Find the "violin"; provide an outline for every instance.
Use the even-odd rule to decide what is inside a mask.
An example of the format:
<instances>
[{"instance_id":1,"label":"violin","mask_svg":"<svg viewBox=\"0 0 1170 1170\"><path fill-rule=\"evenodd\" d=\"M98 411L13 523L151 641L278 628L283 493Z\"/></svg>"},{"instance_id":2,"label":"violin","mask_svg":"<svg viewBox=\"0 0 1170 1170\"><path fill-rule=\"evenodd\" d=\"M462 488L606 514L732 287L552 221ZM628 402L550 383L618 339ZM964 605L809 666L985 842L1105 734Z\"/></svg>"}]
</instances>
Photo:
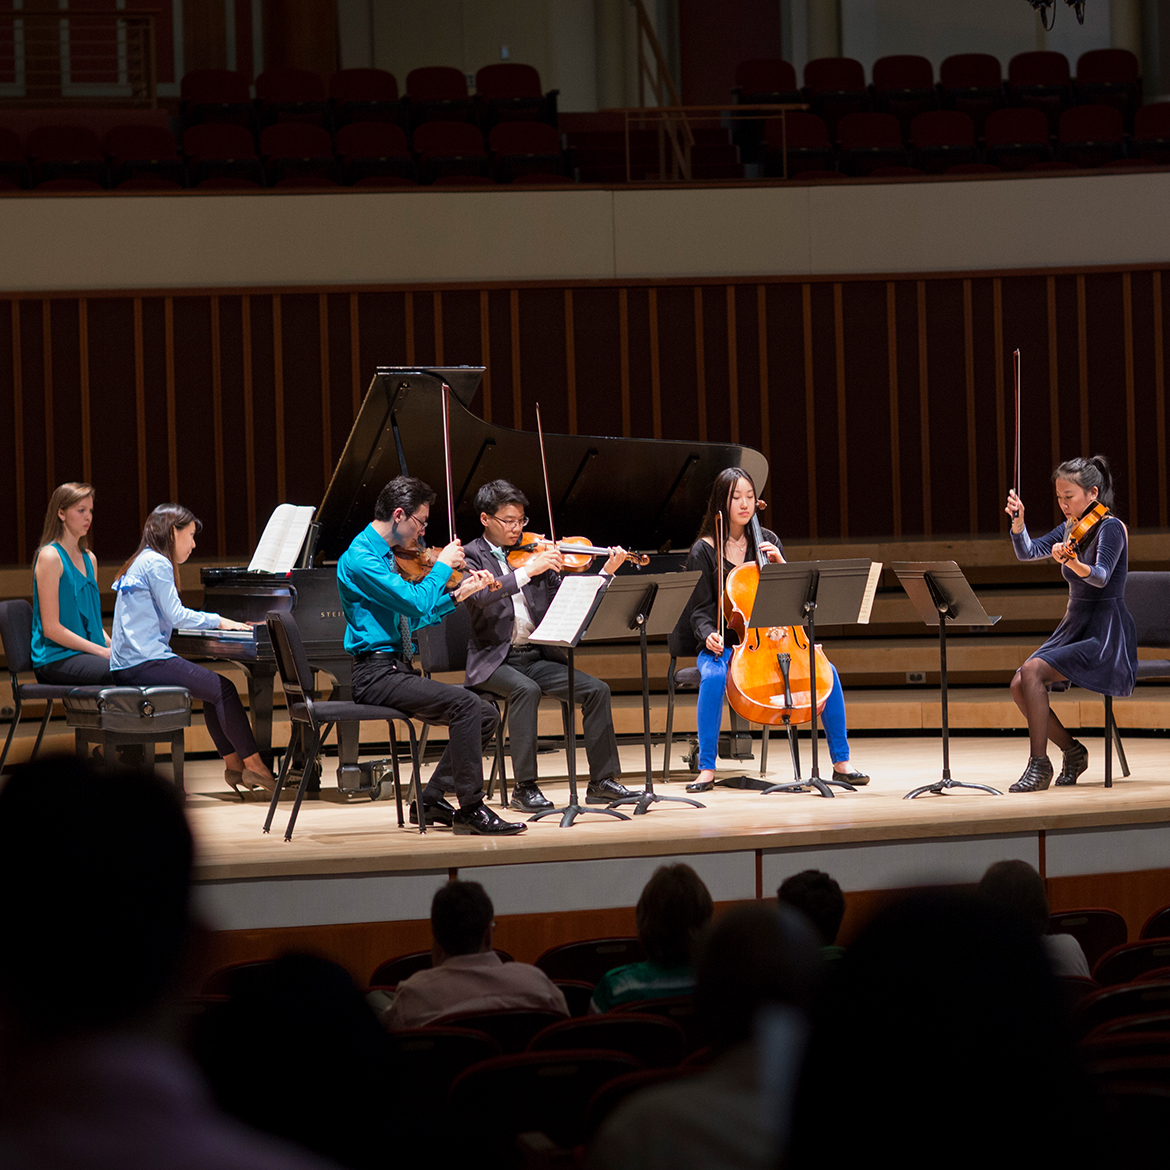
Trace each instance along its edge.
<instances>
[{"instance_id":1,"label":"violin","mask_svg":"<svg viewBox=\"0 0 1170 1170\"><path fill-rule=\"evenodd\" d=\"M587 537L567 537L555 542L537 534L524 532L518 543L507 554L508 563L514 569L526 567L536 554L544 550L554 548L562 554L564 561L563 572L582 572L588 569L595 557L611 557L616 549L593 546ZM649 565L649 555L637 554L623 550L623 558L641 567Z\"/></svg>"},{"instance_id":2,"label":"violin","mask_svg":"<svg viewBox=\"0 0 1170 1170\"><path fill-rule=\"evenodd\" d=\"M1063 542L1068 549L1075 554L1079 554L1091 538L1097 525L1111 514L1110 509L1102 503L1098 502L1090 506L1069 529Z\"/></svg>"},{"instance_id":3,"label":"violin","mask_svg":"<svg viewBox=\"0 0 1170 1170\"><path fill-rule=\"evenodd\" d=\"M722 596L722 607L727 626L739 636L727 672L727 700L734 711L751 722L770 725L811 722L814 696L818 714L822 711L833 686L832 668L819 645L815 650L815 689L810 678L808 637L802 627L748 628L747 623L753 608L766 555L760 549L762 537L757 514L750 522L756 558L730 570ZM716 558L721 567L724 555L721 538ZM765 506L761 500L756 507L761 509Z\"/></svg>"}]
</instances>

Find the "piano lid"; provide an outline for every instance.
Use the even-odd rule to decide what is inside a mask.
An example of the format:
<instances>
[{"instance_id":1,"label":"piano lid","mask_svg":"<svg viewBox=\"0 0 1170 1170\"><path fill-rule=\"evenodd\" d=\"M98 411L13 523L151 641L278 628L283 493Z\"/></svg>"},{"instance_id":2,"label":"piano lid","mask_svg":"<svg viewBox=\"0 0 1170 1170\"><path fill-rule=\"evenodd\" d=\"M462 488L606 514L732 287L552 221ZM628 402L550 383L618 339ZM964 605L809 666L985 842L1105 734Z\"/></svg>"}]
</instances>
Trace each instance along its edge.
<instances>
[{"instance_id":1,"label":"piano lid","mask_svg":"<svg viewBox=\"0 0 1170 1170\"><path fill-rule=\"evenodd\" d=\"M467 408L484 373L484 367L418 368L378 367L315 519L320 525L319 554L334 561L372 518L377 495L388 480L403 472L423 479L438 493L427 538L432 545L447 543L441 388L444 379L451 388L450 415L453 484L457 532L466 542L482 532L473 500L480 485L497 478L507 478L528 496L533 529L548 532L538 435L482 421ZM762 493L768 478L768 462L759 452L740 444L545 434L549 479L558 536L585 535L597 543L641 550L686 550L694 540L715 475L729 466L745 467Z\"/></svg>"}]
</instances>

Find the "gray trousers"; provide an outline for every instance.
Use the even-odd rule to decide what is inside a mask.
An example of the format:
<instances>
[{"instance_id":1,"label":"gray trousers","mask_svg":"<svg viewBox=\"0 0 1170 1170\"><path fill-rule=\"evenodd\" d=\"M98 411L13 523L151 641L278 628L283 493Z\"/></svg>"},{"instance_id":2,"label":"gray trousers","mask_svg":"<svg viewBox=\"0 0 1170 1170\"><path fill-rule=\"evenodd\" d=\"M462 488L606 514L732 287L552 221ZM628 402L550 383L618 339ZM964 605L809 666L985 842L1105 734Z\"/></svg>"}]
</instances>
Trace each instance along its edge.
<instances>
[{"instance_id":1,"label":"gray trousers","mask_svg":"<svg viewBox=\"0 0 1170 1170\"><path fill-rule=\"evenodd\" d=\"M567 665L546 659L538 647L512 648L503 664L476 688L510 700L508 727L515 783L529 783L537 781L537 714L542 694L567 702L569 673ZM610 690L606 683L580 671L574 671L574 699L582 708L584 739L591 781L618 777L621 771L611 711Z\"/></svg>"}]
</instances>

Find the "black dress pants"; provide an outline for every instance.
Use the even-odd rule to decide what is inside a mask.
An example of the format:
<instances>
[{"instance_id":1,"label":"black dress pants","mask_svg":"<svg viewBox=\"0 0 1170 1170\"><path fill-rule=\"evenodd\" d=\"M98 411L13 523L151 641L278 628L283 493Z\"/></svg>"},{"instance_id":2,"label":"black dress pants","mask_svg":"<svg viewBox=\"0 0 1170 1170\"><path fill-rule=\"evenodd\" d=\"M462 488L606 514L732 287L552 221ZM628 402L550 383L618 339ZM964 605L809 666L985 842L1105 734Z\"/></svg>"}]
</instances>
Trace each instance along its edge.
<instances>
[{"instance_id":1,"label":"black dress pants","mask_svg":"<svg viewBox=\"0 0 1170 1170\"><path fill-rule=\"evenodd\" d=\"M441 793L455 792L460 808L472 808L484 799L483 754L498 725L498 714L493 704L463 687L437 682L414 673L396 656L355 661L352 674L355 700L360 703L390 706L430 724L445 725L449 730L448 744L427 787Z\"/></svg>"},{"instance_id":2,"label":"black dress pants","mask_svg":"<svg viewBox=\"0 0 1170 1170\"><path fill-rule=\"evenodd\" d=\"M567 703L569 670L566 664L547 659L540 648L532 645L512 648L504 662L480 685L480 689L510 699L508 722L515 783L529 783L537 781L537 715L543 693ZM591 782L618 777L621 771L612 717L610 689L605 682L580 671L574 671L574 699L582 708L584 738Z\"/></svg>"}]
</instances>

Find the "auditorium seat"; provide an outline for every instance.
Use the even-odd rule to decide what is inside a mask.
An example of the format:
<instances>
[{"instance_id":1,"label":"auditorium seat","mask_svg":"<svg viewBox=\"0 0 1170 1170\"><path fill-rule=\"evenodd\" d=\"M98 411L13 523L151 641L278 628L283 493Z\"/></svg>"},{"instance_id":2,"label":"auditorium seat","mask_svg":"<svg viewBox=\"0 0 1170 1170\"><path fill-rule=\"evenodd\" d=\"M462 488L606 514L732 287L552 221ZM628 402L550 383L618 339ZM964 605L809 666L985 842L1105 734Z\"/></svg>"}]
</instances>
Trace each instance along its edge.
<instances>
[{"instance_id":1,"label":"auditorium seat","mask_svg":"<svg viewBox=\"0 0 1170 1170\"><path fill-rule=\"evenodd\" d=\"M255 83L260 127L283 122L306 123L321 127L329 127L329 110L324 83L320 75L310 70L287 68L266 70L257 76Z\"/></svg>"},{"instance_id":2,"label":"auditorium seat","mask_svg":"<svg viewBox=\"0 0 1170 1170\"><path fill-rule=\"evenodd\" d=\"M329 98L335 128L358 122L403 122L403 112L396 78L391 72L376 68L349 68L336 71L331 77L329 84Z\"/></svg>"},{"instance_id":3,"label":"auditorium seat","mask_svg":"<svg viewBox=\"0 0 1170 1170\"><path fill-rule=\"evenodd\" d=\"M260 135L260 154L264 163L268 180L274 184L286 178L324 178L336 183L339 177L339 169L333 153L333 143L328 132L319 126L297 122L278 122L264 128Z\"/></svg>"},{"instance_id":4,"label":"auditorium seat","mask_svg":"<svg viewBox=\"0 0 1170 1170\"><path fill-rule=\"evenodd\" d=\"M202 190L262 190L262 184L252 179L229 175L214 175L196 182L195 187Z\"/></svg>"},{"instance_id":5,"label":"auditorium seat","mask_svg":"<svg viewBox=\"0 0 1170 1170\"><path fill-rule=\"evenodd\" d=\"M21 187L10 179L0 175L0 192L12 192L21 190Z\"/></svg>"},{"instance_id":6,"label":"auditorium seat","mask_svg":"<svg viewBox=\"0 0 1170 1170\"><path fill-rule=\"evenodd\" d=\"M115 190L126 192L163 191L183 190L183 185L173 179L158 175L143 174L129 178L117 183Z\"/></svg>"},{"instance_id":7,"label":"auditorium seat","mask_svg":"<svg viewBox=\"0 0 1170 1170\"><path fill-rule=\"evenodd\" d=\"M868 173L869 178L913 178L922 177L926 174L921 168L905 165L892 165L878 167Z\"/></svg>"},{"instance_id":8,"label":"auditorium seat","mask_svg":"<svg viewBox=\"0 0 1170 1170\"><path fill-rule=\"evenodd\" d=\"M492 1011L477 1011L453 1013L435 1021L438 1026L470 1028L484 1033L495 1039L504 1054L523 1052L535 1035L551 1024L560 1022L568 1017L560 1013L546 1010L501 1009Z\"/></svg>"},{"instance_id":9,"label":"auditorium seat","mask_svg":"<svg viewBox=\"0 0 1170 1170\"><path fill-rule=\"evenodd\" d=\"M1122 114L1116 107L1101 105L1074 106L1061 114L1059 124L1059 159L1077 167L1095 167L1105 165L1122 157L1124 150L1124 130Z\"/></svg>"},{"instance_id":10,"label":"auditorium seat","mask_svg":"<svg viewBox=\"0 0 1170 1170\"><path fill-rule=\"evenodd\" d=\"M123 125L112 129L106 134L103 146L109 163L111 181L119 187L124 180L142 176L151 176L168 179L181 186L185 180L185 170L173 137L168 130L158 127L135 125Z\"/></svg>"},{"instance_id":11,"label":"auditorium seat","mask_svg":"<svg viewBox=\"0 0 1170 1170\"><path fill-rule=\"evenodd\" d=\"M1099 959L1093 968L1093 978L1105 988L1127 983L1144 973L1158 967L1170 965L1170 939L1147 939L1114 947Z\"/></svg>"},{"instance_id":12,"label":"auditorium seat","mask_svg":"<svg viewBox=\"0 0 1170 1170\"><path fill-rule=\"evenodd\" d=\"M689 1048L685 1032L677 1023L662 1016L636 1013L607 1013L563 1020L548 1026L534 1036L526 1049L530 1052L544 1052L562 1049L602 1049L623 1052L633 1057L646 1067L672 1067L678 1065Z\"/></svg>"},{"instance_id":13,"label":"auditorium seat","mask_svg":"<svg viewBox=\"0 0 1170 1170\"><path fill-rule=\"evenodd\" d=\"M440 177L454 175L471 175L486 176L488 169L488 158L480 131L470 123L454 121L433 121L423 123L414 131L412 144L418 160L420 176L423 182L433 181Z\"/></svg>"},{"instance_id":14,"label":"auditorium seat","mask_svg":"<svg viewBox=\"0 0 1170 1170\"><path fill-rule=\"evenodd\" d=\"M1142 85L1138 58L1131 51L1121 48L1107 48L1089 51L1078 57L1075 82L1075 95L1078 103L1115 106L1121 113L1126 131L1132 133L1135 114L1142 103Z\"/></svg>"},{"instance_id":15,"label":"auditorium seat","mask_svg":"<svg viewBox=\"0 0 1170 1170\"><path fill-rule=\"evenodd\" d=\"M1016 54L1009 63L1007 87L1009 105L1037 110L1047 118L1050 134L1056 135L1060 113L1072 103L1072 85L1068 61L1063 53L1046 50L1038 50Z\"/></svg>"},{"instance_id":16,"label":"auditorium seat","mask_svg":"<svg viewBox=\"0 0 1170 1170\"><path fill-rule=\"evenodd\" d=\"M367 984L370 988L395 986L420 971L431 969L433 965L433 953L430 949L397 955L381 963L372 973ZM503 963L513 962L513 958L510 954L497 948L495 953Z\"/></svg>"},{"instance_id":17,"label":"auditorium seat","mask_svg":"<svg viewBox=\"0 0 1170 1170\"><path fill-rule=\"evenodd\" d=\"M643 961L646 956L641 942L634 936L614 936L582 940L556 945L543 952L536 960L534 964L553 980L570 979L585 981L596 984L605 974L616 967Z\"/></svg>"},{"instance_id":18,"label":"auditorium seat","mask_svg":"<svg viewBox=\"0 0 1170 1170\"><path fill-rule=\"evenodd\" d=\"M837 125L840 119L848 114L871 111L871 103L865 80L864 69L859 61L844 57L826 57L809 61L804 68L804 92L813 112L825 120L831 139L837 139Z\"/></svg>"},{"instance_id":19,"label":"auditorium seat","mask_svg":"<svg viewBox=\"0 0 1170 1170\"><path fill-rule=\"evenodd\" d=\"M1049 920L1049 934L1067 933L1076 938L1084 953L1090 969L1108 951L1127 942L1128 934L1126 922L1123 916L1111 909L1090 907L1072 909L1051 913Z\"/></svg>"},{"instance_id":20,"label":"auditorium seat","mask_svg":"<svg viewBox=\"0 0 1170 1170\"><path fill-rule=\"evenodd\" d=\"M273 187L277 189L296 190L332 190L339 189L340 185L336 180L323 175L307 174L294 174L280 179L273 183Z\"/></svg>"},{"instance_id":21,"label":"auditorium seat","mask_svg":"<svg viewBox=\"0 0 1170 1170\"><path fill-rule=\"evenodd\" d=\"M739 104L766 104L799 103L803 100L793 66L788 61L778 58L766 58L744 61L738 65L735 72L735 85L731 92Z\"/></svg>"},{"instance_id":22,"label":"auditorium seat","mask_svg":"<svg viewBox=\"0 0 1170 1170\"><path fill-rule=\"evenodd\" d=\"M403 1084L408 1084L415 1100L443 1102L452 1083L458 1075L471 1066L500 1055L499 1045L485 1034L472 1029L433 1027L405 1029L388 1033L388 1043L403 1071ZM418 1124L433 1130L434 1117L426 1110L414 1118Z\"/></svg>"},{"instance_id":23,"label":"auditorium seat","mask_svg":"<svg viewBox=\"0 0 1170 1170\"><path fill-rule=\"evenodd\" d=\"M912 122L908 138L914 164L927 173L942 173L954 166L978 161L974 123L968 114L954 110L934 110L919 114Z\"/></svg>"},{"instance_id":24,"label":"auditorium seat","mask_svg":"<svg viewBox=\"0 0 1170 1170\"><path fill-rule=\"evenodd\" d=\"M1163 906L1150 915L1140 929L1139 939L1165 938L1170 937L1170 906Z\"/></svg>"},{"instance_id":25,"label":"auditorium seat","mask_svg":"<svg viewBox=\"0 0 1170 1170\"><path fill-rule=\"evenodd\" d=\"M184 129L200 123L209 122L237 124L249 128L254 126L254 113L249 94L249 82L242 73L223 69L201 69L189 72L182 79L180 88L181 100L180 110L181 124Z\"/></svg>"},{"instance_id":26,"label":"auditorium seat","mask_svg":"<svg viewBox=\"0 0 1170 1170\"><path fill-rule=\"evenodd\" d=\"M543 122L521 121L505 121L493 126L488 135L488 143L492 158L495 177L501 182L508 182L525 173L561 173L565 167L558 130Z\"/></svg>"},{"instance_id":27,"label":"auditorium seat","mask_svg":"<svg viewBox=\"0 0 1170 1170\"><path fill-rule=\"evenodd\" d=\"M630 1096L656 1086L696 1074L699 1070L684 1064L673 1068L649 1068L623 1074L607 1082L595 1091L587 1105L584 1127L584 1139L588 1143L614 1111Z\"/></svg>"},{"instance_id":28,"label":"auditorium seat","mask_svg":"<svg viewBox=\"0 0 1170 1170\"><path fill-rule=\"evenodd\" d=\"M1170 103L1158 102L1145 105L1136 111L1133 136L1130 145L1131 156L1153 164L1170 164Z\"/></svg>"},{"instance_id":29,"label":"auditorium seat","mask_svg":"<svg viewBox=\"0 0 1170 1170\"><path fill-rule=\"evenodd\" d=\"M955 175L1002 174L1001 168L991 163L983 162L973 162L971 163L956 164L948 168L944 173Z\"/></svg>"},{"instance_id":30,"label":"auditorium seat","mask_svg":"<svg viewBox=\"0 0 1170 1170\"><path fill-rule=\"evenodd\" d=\"M895 116L884 113L854 113L843 116L838 125L839 164L843 172L856 177L866 175L878 167L906 165L906 151L902 142L901 128Z\"/></svg>"},{"instance_id":31,"label":"auditorium seat","mask_svg":"<svg viewBox=\"0 0 1170 1170\"><path fill-rule=\"evenodd\" d=\"M765 160L765 174L772 177L781 177L785 174L784 162L787 157L787 177L791 178L810 171L828 171L834 168L835 157L825 122L818 115L794 110L782 119L778 117L766 119L764 130L766 151Z\"/></svg>"},{"instance_id":32,"label":"auditorium seat","mask_svg":"<svg viewBox=\"0 0 1170 1170\"><path fill-rule=\"evenodd\" d=\"M407 111L411 129L416 128L424 123L435 121L452 121L475 122L475 106L468 93L466 77L461 70L450 66L427 66L414 69L407 75L406 84Z\"/></svg>"},{"instance_id":33,"label":"auditorium seat","mask_svg":"<svg viewBox=\"0 0 1170 1170\"><path fill-rule=\"evenodd\" d=\"M965 53L947 57L941 65L939 90L943 108L965 113L973 119L977 137L981 137L987 116L995 109L1002 107L1005 103L1001 63L993 55L982 53Z\"/></svg>"},{"instance_id":34,"label":"auditorium seat","mask_svg":"<svg viewBox=\"0 0 1170 1170\"><path fill-rule=\"evenodd\" d=\"M370 176L397 176L414 181L416 177L415 165L404 130L397 124L386 121L358 121L342 126L337 132L335 139L337 152L341 159L345 181L351 183Z\"/></svg>"},{"instance_id":35,"label":"auditorium seat","mask_svg":"<svg viewBox=\"0 0 1170 1170\"><path fill-rule=\"evenodd\" d=\"M516 121L544 121L555 128L557 90L543 95L539 73L533 66L514 62L501 62L481 67L476 74L477 101L480 124L486 133L498 123Z\"/></svg>"},{"instance_id":36,"label":"auditorium seat","mask_svg":"<svg viewBox=\"0 0 1170 1170\"><path fill-rule=\"evenodd\" d=\"M563 174L555 173L530 172L516 176L512 181L512 186L531 186L548 185L553 186L574 185L574 180Z\"/></svg>"},{"instance_id":37,"label":"auditorium seat","mask_svg":"<svg viewBox=\"0 0 1170 1170\"><path fill-rule=\"evenodd\" d=\"M429 184L434 187L472 187L476 186L493 187L498 186L497 180L493 176L471 173L449 173L437 177Z\"/></svg>"},{"instance_id":38,"label":"auditorium seat","mask_svg":"<svg viewBox=\"0 0 1170 1170\"><path fill-rule=\"evenodd\" d=\"M32 160L32 175L39 187L45 180L60 179L87 179L103 187L107 181L107 172L102 151L96 134L86 127L63 125L38 126L29 132L26 142L26 149Z\"/></svg>"},{"instance_id":39,"label":"auditorium seat","mask_svg":"<svg viewBox=\"0 0 1170 1170\"><path fill-rule=\"evenodd\" d=\"M6 127L0 127L0 176L12 183L15 187L27 187L31 181L31 173L27 157L16 132Z\"/></svg>"},{"instance_id":40,"label":"auditorium seat","mask_svg":"<svg viewBox=\"0 0 1170 1170\"><path fill-rule=\"evenodd\" d=\"M353 186L360 188L388 189L406 187L417 187L419 183L414 179L398 175L370 175L355 181Z\"/></svg>"},{"instance_id":41,"label":"auditorium seat","mask_svg":"<svg viewBox=\"0 0 1170 1170\"><path fill-rule=\"evenodd\" d=\"M1005 170L1022 170L1031 163L1052 159L1047 117L1038 110L1009 107L992 111L987 118L984 130L986 161L994 163Z\"/></svg>"},{"instance_id":42,"label":"auditorium seat","mask_svg":"<svg viewBox=\"0 0 1170 1170\"><path fill-rule=\"evenodd\" d=\"M677 1023L688 1036L688 1051L698 1047L698 1031L695 1010L694 997L690 995L683 995L631 1001L620 1005L613 1009L615 1013L635 1012L645 1014L660 1015Z\"/></svg>"},{"instance_id":43,"label":"auditorium seat","mask_svg":"<svg viewBox=\"0 0 1170 1170\"><path fill-rule=\"evenodd\" d=\"M871 92L875 111L889 113L897 118L905 137L915 117L922 113L938 109L938 93L935 86L932 65L927 58L915 55L891 55L879 59L873 64Z\"/></svg>"},{"instance_id":44,"label":"auditorium seat","mask_svg":"<svg viewBox=\"0 0 1170 1170\"><path fill-rule=\"evenodd\" d=\"M198 185L202 185L202 180L213 177L230 177L246 179L263 184L264 174L252 135L244 126L232 124L202 123L186 129L183 138L184 151L187 156L190 179Z\"/></svg>"}]
</instances>

